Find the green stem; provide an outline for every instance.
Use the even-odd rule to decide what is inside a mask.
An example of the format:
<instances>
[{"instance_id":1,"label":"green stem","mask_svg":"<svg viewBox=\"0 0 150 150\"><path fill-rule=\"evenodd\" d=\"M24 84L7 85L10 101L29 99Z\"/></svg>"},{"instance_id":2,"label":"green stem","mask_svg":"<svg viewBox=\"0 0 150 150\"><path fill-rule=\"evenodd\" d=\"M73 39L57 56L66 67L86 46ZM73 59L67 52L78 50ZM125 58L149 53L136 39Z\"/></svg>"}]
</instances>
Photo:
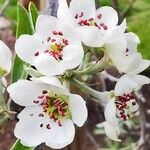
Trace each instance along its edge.
<instances>
[{"instance_id":1,"label":"green stem","mask_svg":"<svg viewBox=\"0 0 150 150\"><path fill-rule=\"evenodd\" d=\"M100 61L95 64L92 65L88 67L81 71L79 70L80 71L76 70L73 74L76 76L80 76L85 75L95 74L100 72L104 70L108 65L105 55Z\"/></svg>"},{"instance_id":2,"label":"green stem","mask_svg":"<svg viewBox=\"0 0 150 150\"><path fill-rule=\"evenodd\" d=\"M89 94L95 98L97 99L93 99L94 101L100 103L100 102L104 104L107 103L108 97L109 92L100 92L93 89L85 85L85 84L74 78L70 79L71 82L79 88L88 94Z\"/></svg>"}]
</instances>

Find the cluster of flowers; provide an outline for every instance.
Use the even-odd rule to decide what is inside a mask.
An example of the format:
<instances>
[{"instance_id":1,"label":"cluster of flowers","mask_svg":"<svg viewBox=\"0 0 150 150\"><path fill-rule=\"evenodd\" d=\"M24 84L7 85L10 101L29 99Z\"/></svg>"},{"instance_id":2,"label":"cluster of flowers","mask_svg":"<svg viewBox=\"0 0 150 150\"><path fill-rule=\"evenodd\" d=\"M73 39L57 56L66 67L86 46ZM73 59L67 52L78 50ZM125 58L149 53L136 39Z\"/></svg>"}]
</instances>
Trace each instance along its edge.
<instances>
[{"instance_id":1,"label":"cluster of flowers","mask_svg":"<svg viewBox=\"0 0 150 150\"><path fill-rule=\"evenodd\" d=\"M24 61L35 67L43 76L38 78L33 77L29 80L20 80L8 87L8 91L12 99L18 104L25 107L22 112L18 115L19 121L16 126L14 133L17 138L21 139L21 143L27 146L36 146L44 142L52 148L58 149L64 147L73 141L75 133L75 129L73 123L80 127L83 125L87 118L87 110L85 102L80 95L71 94L61 83L58 77L63 76L66 71L76 68L83 63L84 53L83 45L94 48L102 48L108 65L114 66L120 72L125 74L119 79L116 85L114 91L105 92L104 101L106 101L105 116L106 120L104 124L105 131L107 136L116 141L121 141L118 138L117 128L120 121L125 121L130 118L132 114L138 110L138 106L135 98L134 91L140 89L145 84L150 83L150 79L144 76L138 74L150 66L150 60L143 60L141 54L137 50L137 46L140 42L138 36L133 33L124 33L127 28L125 19L119 26L118 23L118 14L113 8L105 6L96 10L94 0L72 0L69 7L66 0L59 0L59 5L57 17L42 15L39 16L36 23L35 32L33 35L22 35L16 40L15 48L17 55ZM3 76L9 72L11 67L11 54L6 46L1 41L0 46L0 53L2 57L0 60L0 75Z\"/></svg>"}]
</instances>

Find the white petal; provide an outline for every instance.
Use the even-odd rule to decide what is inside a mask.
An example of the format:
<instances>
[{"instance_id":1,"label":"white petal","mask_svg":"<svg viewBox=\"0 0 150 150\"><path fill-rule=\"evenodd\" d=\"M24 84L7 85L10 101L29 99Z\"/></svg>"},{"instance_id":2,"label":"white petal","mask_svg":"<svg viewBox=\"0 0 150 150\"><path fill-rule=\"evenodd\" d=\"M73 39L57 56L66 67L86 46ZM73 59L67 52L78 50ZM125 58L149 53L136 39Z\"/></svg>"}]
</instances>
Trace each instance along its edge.
<instances>
[{"instance_id":1,"label":"white petal","mask_svg":"<svg viewBox=\"0 0 150 150\"><path fill-rule=\"evenodd\" d=\"M127 78L129 78L134 81L138 84L138 88L136 89L140 89L143 85L148 84L150 83L150 79L148 77L141 75L136 75L132 74L134 75L126 75Z\"/></svg>"},{"instance_id":2,"label":"white petal","mask_svg":"<svg viewBox=\"0 0 150 150\"><path fill-rule=\"evenodd\" d=\"M102 15L101 19L96 18L98 19L97 20L98 24L102 23L106 23L105 24L108 28L108 30L111 30L115 28L115 27L118 23L118 15L116 11L116 9L115 11L112 7L106 6L102 6L104 7L99 7L101 8L97 9L96 14L97 12L97 16L101 14Z\"/></svg>"},{"instance_id":3,"label":"white petal","mask_svg":"<svg viewBox=\"0 0 150 150\"><path fill-rule=\"evenodd\" d=\"M104 43L103 42L102 34L98 28L93 26L87 27L89 26L82 26L84 27L79 27L79 31L78 32L80 33L82 42L87 46L92 47L99 47L103 46Z\"/></svg>"},{"instance_id":4,"label":"white petal","mask_svg":"<svg viewBox=\"0 0 150 150\"><path fill-rule=\"evenodd\" d=\"M80 46L72 45L68 45L70 46L65 47L63 51L63 59L62 63L64 68L67 69L72 69L76 67L81 64L83 60L84 52L83 48Z\"/></svg>"},{"instance_id":5,"label":"white petal","mask_svg":"<svg viewBox=\"0 0 150 150\"><path fill-rule=\"evenodd\" d=\"M125 38L123 37L121 38L120 39L120 40L114 43L109 44L105 45L106 49L106 52L111 60L112 60L115 64L117 60L118 63L118 58L123 55L124 55L127 47L127 42Z\"/></svg>"},{"instance_id":6,"label":"white petal","mask_svg":"<svg viewBox=\"0 0 150 150\"><path fill-rule=\"evenodd\" d=\"M8 74L10 72L12 63L11 64L12 55L10 49L6 46L8 45L4 44L1 40L0 43L0 66L1 68L6 70Z\"/></svg>"},{"instance_id":7,"label":"white petal","mask_svg":"<svg viewBox=\"0 0 150 150\"><path fill-rule=\"evenodd\" d=\"M83 16L82 19L84 19L95 18L96 12L95 5L95 1L93 0L87 0L89 1L85 0L80 1L82 0L72 0L70 3L70 9L73 16L74 17L77 15L75 14L79 14L80 16L81 12L83 12Z\"/></svg>"},{"instance_id":8,"label":"white petal","mask_svg":"<svg viewBox=\"0 0 150 150\"><path fill-rule=\"evenodd\" d=\"M142 55L139 53L135 53L137 52L127 55L118 57L119 58L115 60L115 64L118 70L125 73L135 74L139 73L143 71L148 67L149 67L150 63L150 61L146 60L144 60L142 59Z\"/></svg>"},{"instance_id":9,"label":"white petal","mask_svg":"<svg viewBox=\"0 0 150 150\"><path fill-rule=\"evenodd\" d=\"M124 37L124 33L127 27L126 24L126 19L124 19L124 21L119 25L115 27L115 29L109 32L106 32L106 33L104 37L104 43L106 44L118 42L122 37L123 35Z\"/></svg>"},{"instance_id":10,"label":"white petal","mask_svg":"<svg viewBox=\"0 0 150 150\"><path fill-rule=\"evenodd\" d=\"M107 105L106 104L105 113L104 111L105 118L108 123L113 126L117 126L119 120L116 118L116 112L115 99L110 99L110 103L109 101Z\"/></svg>"},{"instance_id":11,"label":"white petal","mask_svg":"<svg viewBox=\"0 0 150 150\"><path fill-rule=\"evenodd\" d=\"M31 78L32 81L39 83L43 83L48 85L49 90L55 91L57 93L68 95L69 95L69 91L64 87L58 79L59 78L54 77L42 76L44 77L36 78Z\"/></svg>"},{"instance_id":12,"label":"white petal","mask_svg":"<svg viewBox=\"0 0 150 150\"><path fill-rule=\"evenodd\" d=\"M37 52L41 52L39 51L43 50L43 46L42 41L39 37L38 35L21 35L17 40L15 44L15 48L16 52L20 59L21 59L26 62L30 64L33 64L33 60L35 59L35 53Z\"/></svg>"},{"instance_id":13,"label":"white petal","mask_svg":"<svg viewBox=\"0 0 150 150\"><path fill-rule=\"evenodd\" d=\"M120 142L122 140L118 139L117 132L117 131L116 127L112 126L107 122L105 122L104 125L105 132L108 137L112 140Z\"/></svg>"},{"instance_id":14,"label":"white petal","mask_svg":"<svg viewBox=\"0 0 150 150\"><path fill-rule=\"evenodd\" d=\"M70 10L69 9L67 2L67 0L59 0L59 5L57 13L57 17L60 19L66 20L65 21L66 23L70 25L75 27L76 26L75 22L75 18L73 18L73 15L72 15Z\"/></svg>"},{"instance_id":15,"label":"white petal","mask_svg":"<svg viewBox=\"0 0 150 150\"><path fill-rule=\"evenodd\" d=\"M62 74L65 70L64 71L61 63L61 62L58 61L53 57L46 53L45 54L41 54L36 58L34 62L35 66L41 74L49 76Z\"/></svg>"},{"instance_id":16,"label":"white petal","mask_svg":"<svg viewBox=\"0 0 150 150\"><path fill-rule=\"evenodd\" d=\"M40 84L35 83L31 81L25 80L20 80L15 83L11 84L7 89L7 90L10 95L10 96L13 100L13 101L22 106L38 105L33 102L33 101L37 100L39 95L40 96L42 95L42 90L47 90L47 86ZM39 100L39 104L41 103Z\"/></svg>"},{"instance_id":17,"label":"white petal","mask_svg":"<svg viewBox=\"0 0 150 150\"><path fill-rule=\"evenodd\" d=\"M60 123L62 123L62 127L60 127L56 124L52 124L51 130L52 130L48 136L47 134L47 137L45 141L46 145L54 149L60 149L70 144L70 142L71 144L73 140L75 135L75 129L72 121L70 120L65 120ZM51 136L53 138L48 138Z\"/></svg>"},{"instance_id":18,"label":"white petal","mask_svg":"<svg viewBox=\"0 0 150 150\"><path fill-rule=\"evenodd\" d=\"M123 95L125 93L129 93L133 91L139 87L137 82L136 82L131 78L129 78L131 77L127 75L123 75L119 80L116 85L115 88L115 95L118 96Z\"/></svg>"},{"instance_id":19,"label":"white petal","mask_svg":"<svg viewBox=\"0 0 150 150\"><path fill-rule=\"evenodd\" d=\"M80 127L83 126L83 125L85 122L87 118L88 114L86 104L82 97L78 95L72 94L70 96L70 108L72 116L72 119L75 124Z\"/></svg>"},{"instance_id":20,"label":"white petal","mask_svg":"<svg viewBox=\"0 0 150 150\"><path fill-rule=\"evenodd\" d=\"M81 39L78 32L77 27L72 27L68 25L64 22L64 19L60 20L59 19L59 23L56 28L57 28L57 30L62 32L63 34L63 38L68 40L69 44L74 44L81 45Z\"/></svg>"},{"instance_id":21,"label":"white petal","mask_svg":"<svg viewBox=\"0 0 150 150\"><path fill-rule=\"evenodd\" d=\"M128 73L136 74L140 73L146 69L150 66L150 60L145 60L143 59L139 65L135 67L138 67L133 70Z\"/></svg>"},{"instance_id":22,"label":"white petal","mask_svg":"<svg viewBox=\"0 0 150 150\"><path fill-rule=\"evenodd\" d=\"M58 19L56 17L45 15L41 15L37 18L36 27L36 33L38 34L46 40L48 37L52 35L53 31L55 31L56 27L58 23Z\"/></svg>"},{"instance_id":23,"label":"white petal","mask_svg":"<svg viewBox=\"0 0 150 150\"><path fill-rule=\"evenodd\" d=\"M139 43L140 45L140 40L138 36L135 34L131 32L127 33L125 33L125 36L127 40L129 52L127 53L132 53L133 51L133 53L137 51L137 47Z\"/></svg>"},{"instance_id":24,"label":"white petal","mask_svg":"<svg viewBox=\"0 0 150 150\"><path fill-rule=\"evenodd\" d=\"M16 125L14 132L14 134L17 138L21 139L21 143L25 145L26 146L32 147L37 146L42 143L45 142L45 136L47 136L47 131L48 129L46 127L47 123L50 119L47 117L40 117L38 116L43 110L41 106L36 106L34 107L27 107L18 115L19 119L19 121ZM49 136L50 141L51 140L51 136ZM43 127L39 127L41 126L42 123L43 125Z\"/></svg>"}]
</instances>

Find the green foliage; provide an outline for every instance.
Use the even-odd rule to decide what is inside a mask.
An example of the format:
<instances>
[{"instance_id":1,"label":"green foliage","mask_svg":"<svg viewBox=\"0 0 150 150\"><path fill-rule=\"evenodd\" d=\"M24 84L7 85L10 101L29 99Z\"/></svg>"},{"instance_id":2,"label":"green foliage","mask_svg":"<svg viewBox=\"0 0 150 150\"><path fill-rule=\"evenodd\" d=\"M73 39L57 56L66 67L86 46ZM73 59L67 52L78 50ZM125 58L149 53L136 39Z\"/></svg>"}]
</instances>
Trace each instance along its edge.
<instances>
[{"instance_id":1,"label":"green foliage","mask_svg":"<svg viewBox=\"0 0 150 150\"><path fill-rule=\"evenodd\" d=\"M32 22L34 28L35 26L38 15L38 11L35 5L33 5L35 4L31 2L29 5L29 11L30 19Z\"/></svg>"},{"instance_id":2,"label":"green foliage","mask_svg":"<svg viewBox=\"0 0 150 150\"><path fill-rule=\"evenodd\" d=\"M21 140L17 140L16 142L11 149L12 150L33 150L35 148L23 146L20 141Z\"/></svg>"},{"instance_id":3,"label":"green foliage","mask_svg":"<svg viewBox=\"0 0 150 150\"><path fill-rule=\"evenodd\" d=\"M28 12L26 11L24 7L20 4L18 4L18 11L17 13L18 17L18 21L16 35L17 39L20 35L25 34L32 34L32 26L29 16ZM12 76L13 82L14 82L21 78L25 78L27 77L27 73L24 71L24 67L23 67L25 64L17 55L14 62L13 73L13 78Z\"/></svg>"},{"instance_id":4,"label":"green foliage","mask_svg":"<svg viewBox=\"0 0 150 150\"><path fill-rule=\"evenodd\" d=\"M20 35L24 34L28 34L32 35L34 29L33 29L35 25L37 17L38 17L38 12L35 5L32 3L30 3L29 8L29 13L26 11L24 7L20 4L18 4L18 13L17 11L18 17L18 21L16 35L17 39ZM24 62L17 56L16 57L14 63L13 78L13 82L17 81L19 79L28 77L27 76L27 74L24 68L24 65L29 66L29 65Z\"/></svg>"}]
</instances>

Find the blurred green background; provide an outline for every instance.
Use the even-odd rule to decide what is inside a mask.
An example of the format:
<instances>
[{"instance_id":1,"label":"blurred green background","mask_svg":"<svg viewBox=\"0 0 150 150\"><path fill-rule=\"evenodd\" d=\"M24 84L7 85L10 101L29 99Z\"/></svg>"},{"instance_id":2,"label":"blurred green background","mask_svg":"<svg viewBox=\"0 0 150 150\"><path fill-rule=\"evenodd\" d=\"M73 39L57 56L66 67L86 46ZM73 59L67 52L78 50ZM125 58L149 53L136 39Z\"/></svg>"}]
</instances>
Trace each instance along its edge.
<instances>
[{"instance_id":1,"label":"blurred green background","mask_svg":"<svg viewBox=\"0 0 150 150\"><path fill-rule=\"evenodd\" d=\"M141 44L139 46L139 50L142 54L145 59L150 59L150 25L149 21L150 17L150 0L118 0L119 2L119 6L121 15L131 6L131 7L124 17L128 18L127 19L128 25L128 31L130 31L134 32L139 36L141 40ZM17 13L17 7L16 9L17 1L18 0L10 0L10 5L6 10L4 14L5 14L5 16L13 21L13 26L14 25L17 18L16 11ZM112 6L112 0L97 0L97 7L104 5L108 5ZM4 3L5 0L0 0L0 6L3 2ZM13 27L13 29L15 29L14 26Z\"/></svg>"}]
</instances>

